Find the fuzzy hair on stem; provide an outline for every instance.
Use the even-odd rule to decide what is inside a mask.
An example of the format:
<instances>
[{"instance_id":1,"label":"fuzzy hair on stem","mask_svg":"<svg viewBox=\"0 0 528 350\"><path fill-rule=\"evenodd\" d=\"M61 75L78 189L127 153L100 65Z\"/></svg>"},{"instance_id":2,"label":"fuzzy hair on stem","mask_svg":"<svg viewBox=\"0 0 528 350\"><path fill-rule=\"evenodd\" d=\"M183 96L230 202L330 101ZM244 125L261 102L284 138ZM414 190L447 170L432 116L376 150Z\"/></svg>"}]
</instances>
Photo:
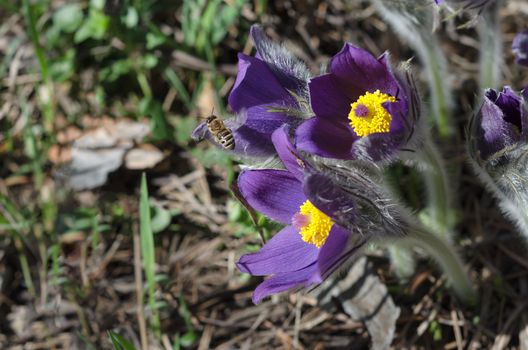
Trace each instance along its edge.
<instances>
[{"instance_id":1,"label":"fuzzy hair on stem","mask_svg":"<svg viewBox=\"0 0 528 350\"><path fill-rule=\"evenodd\" d=\"M528 145L526 144L509 146L485 160L482 159L469 143L470 162L474 171L485 186L497 199L499 206L503 213L515 223L520 232L523 236L527 245L528 243Z\"/></svg>"},{"instance_id":2,"label":"fuzzy hair on stem","mask_svg":"<svg viewBox=\"0 0 528 350\"><path fill-rule=\"evenodd\" d=\"M508 87L505 87L502 92L498 93L492 89L486 90L482 104L477 110L470 121L467 133L467 151L474 171L482 182L493 195L497 198L499 206L505 215L514 222L528 244L528 144L526 140L526 131L523 127L528 113L528 103L523 91L520 97ZM500 130L501 122L506 127L515 121L520 122L520 129L508 136L505 132L496 134L494 138L490 136L493 131ZM503 101L506 97L513 101L513 106L518 108L509 109L507 113L501 109L512 104L503 105ZM482 120L487 119L487 126ZM487 134L490 139L485 139Z\"/></svg>"},{"instance_id":3,"label":"fuzzy hair on stem","mask_svg":"<svg viewBox=\"0 0 528 350\"><path fill-rule=\"evenodd\" d=\"M499 12L502 1L496 0L481 10L482 11L480 20L478 22L477 28L480 39L480 85L482 90L488 88L497 88L501 80L501 69L503 66L503 46L502 35L500 27Z\"/></svg>"},{"instance_id":4,"label":"fuzzy hair on stem","mask_svg":"<svg viewBox=\"0 0 528 350\"><path fill-rule=\"evenodd\" d=\"M447 61L443 52L440 47L434 34L434 30L438 21L438 11L434 10L432 2L424 0L409 1L399 0L371 0L377 7L380 13L392 27L399 37L416 51L422 63L426 69L427 79L430 89L432 104L432 109L434 120L438 127L441 137L446 138L454 132L451 119L451 112L454 104L452 95L449 89L449 74L447 68Z\"/></svg>"},{"instance_id":5,"label":"fuzzy hair on stem","mask_svg":"<svg viewBox=\"0 0 528 350\"><path fill-rule=\"evenodd\" d=\"M275 42L269 39L260 26L255 24L251 28L250 33L259 56L263 61L267 62L270 67L277 76L283 76L287 71L298 80L297 85L298 91L302 92L300 97L306 101L309 101L309 93L307 88L307 84L312 75L305 63L298 58L283 45L283 44Z\"/></svg>"},{"instance_id":6,"label":"fuzzy hair on stem","mask_svg":"<svg viewBox=\"0 0 528 350\"><path fill-rule=\"evenodd\" d=\"M319 168L323 175L310 175L306 181L310 187L310 182L316 182L319 187L311 185L314 190L309 197L312 202L321 208L328 207L334 209L332 218L337 224L355 233L367 242L380 242L389 244L399 242L419 247L428 253L439 265L443 269L459 297L466 302L474 302L475 296L472 285L463 265L462 260L450 242L442 238L437 234L420 224L406 207L394 199L383 185L381 177L377 176L368 169L323 166ZM325 191L330 186L341 189L337 191ZM345 205L352 197L353 205ZM345 204L335 205L336 202Z\"/></svg>"}]
</instances>

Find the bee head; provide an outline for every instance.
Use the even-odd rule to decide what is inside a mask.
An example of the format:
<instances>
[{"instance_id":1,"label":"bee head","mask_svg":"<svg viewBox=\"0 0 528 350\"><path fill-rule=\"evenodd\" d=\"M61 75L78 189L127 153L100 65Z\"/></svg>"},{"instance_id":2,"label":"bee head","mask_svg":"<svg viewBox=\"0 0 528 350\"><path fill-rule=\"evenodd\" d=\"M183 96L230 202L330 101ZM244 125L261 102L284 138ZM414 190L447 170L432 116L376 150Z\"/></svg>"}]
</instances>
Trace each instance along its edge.
<instances>
[{"instance_id":1,"label":"bee head","mask_svg":"<svg viewBox=\"0 0 528 350\"><path fill-rule=\"evenodd\" d=\"M213 121L217 119L217 118L218 117L213 114L212 114L206 118L206 122L207 124L211 124Z\"/></svg>"}]
</instances>

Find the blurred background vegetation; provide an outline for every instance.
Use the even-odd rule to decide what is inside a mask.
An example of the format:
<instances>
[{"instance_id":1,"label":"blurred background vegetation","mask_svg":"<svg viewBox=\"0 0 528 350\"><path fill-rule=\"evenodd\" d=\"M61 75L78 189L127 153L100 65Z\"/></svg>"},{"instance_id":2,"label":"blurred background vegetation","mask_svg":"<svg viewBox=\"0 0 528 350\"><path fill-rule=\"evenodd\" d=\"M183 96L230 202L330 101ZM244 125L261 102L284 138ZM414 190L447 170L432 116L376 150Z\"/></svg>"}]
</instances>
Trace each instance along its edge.
<instances>
[{"instance_id":1,"label":"blurred background vegetation","mask_svg":"<svg viewBox=\"0 0 528 350\"><path fill-rule=\"evenodd\" d=\"M230 194L229 187L238 169L227 153L190 140L191 130L214 109L222 115L229 111L225 104L236 75L237 52L253 53L248 34L251 23L262 23L273 40L283 41L315 71L348 40L379 54L389 49L396 59L410 59L414 53L396 39L368 1L324 1L210 0L160 1L149 0L1 0L0 13L0 349L72 349L295 348L368 348L368 333L362 324L340 313L324 313L308 295L304 297L301 320L298 294L253 306L250 294L260 280L237 272L234 263L240 254L260 248L261 234L268 238L278 227L259 216L254 220ZM508 323L508 310L519 310L517 299L526 294L526 260L506 246L498 256L485 233L480 229L472 236L465 235L463 247L473 249L479 244L478 252L468 253L476 279L491 288L485 309L465 309L447 294L442 277L424 262L409 280L399 280L391 273L386 256L373 254L372 260L402 310L396 344L436 348L475 340L486 348L502 334L518 334L524 328ZM442 36L456 74L452 84L459 97L458 112L466 116L475 102L475 63L479 54L473 28L455 31L445 23ZM488 225L506 245L516 235L495 210L492 202L469 176L462 206L489 208L489 216L468 218L461 230ZM528 9L522 7L506 7L503 14L506 46L528 18ZM401 185L412 206L422 206L418 180L404 167L394 169L395 178ZM515 66L504 73L513 85L527 80ZM499 270L513 261L525 269L511 269L515 281L501 275ZM453 162L464 163L454 145L443 150ZM467 119L460 117L460 139Z\"/></svg>"}]
</instances>

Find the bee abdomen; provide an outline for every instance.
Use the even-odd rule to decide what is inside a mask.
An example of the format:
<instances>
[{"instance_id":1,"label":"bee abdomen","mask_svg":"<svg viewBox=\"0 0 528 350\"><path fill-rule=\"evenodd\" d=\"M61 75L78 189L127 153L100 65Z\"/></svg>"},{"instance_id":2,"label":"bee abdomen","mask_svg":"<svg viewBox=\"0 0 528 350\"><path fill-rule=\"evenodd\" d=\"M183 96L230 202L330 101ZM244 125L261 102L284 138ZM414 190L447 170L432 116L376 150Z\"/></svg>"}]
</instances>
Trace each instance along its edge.
<instances>
[{"instance_id":1,"label":"bee abdomen","mask_svg":"<svg viewBox=\"0 0 528 350\"><path fill-rule=\"evenodd\" d=\"M226 149L231 150L233 150L235 146L235 141L232 132L228 129L226 128L217 134L217 141L220 145Z\"/></svg>"}]
</instances>

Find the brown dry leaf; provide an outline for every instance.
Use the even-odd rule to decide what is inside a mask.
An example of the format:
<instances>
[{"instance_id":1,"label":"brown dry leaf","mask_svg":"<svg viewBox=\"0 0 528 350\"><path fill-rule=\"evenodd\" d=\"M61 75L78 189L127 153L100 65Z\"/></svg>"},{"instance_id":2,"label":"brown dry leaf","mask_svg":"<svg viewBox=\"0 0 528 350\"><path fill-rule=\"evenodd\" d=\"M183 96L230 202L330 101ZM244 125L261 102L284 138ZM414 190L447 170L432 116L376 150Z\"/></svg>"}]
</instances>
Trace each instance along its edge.
<instances>
[{"instance_id":1,"label":"brown dry leaf","mask_svg":"<svg viewBox=\"0 0 528 350\"><path fill-rule=\"evenodd\" d=\"M11 176L3 180L4 182L7 187L24 185L30 183L31 179L27 176L19 175L13 175L15 176Z\"/></svg>"},{"instance_id":2,"label":"brown dry leaf","mask_svg":"<svg viewBox=\"0 0 528 350\"><path fill-rule=\"evenodd\" d=\"M57 133L57 140L58 144L52 145L48 151L48 160L54 164L64 164L70 162L72 158L71 153L71 143L78 139L82 136L82 131L78 128L74 126L68 126Z\"/></svg>"},{"instance_id":3,"label":"brown dry leaf","mask_svg":"<svg viewBox=\"0 0 528 350\"><path fill-rule=\"evenodd\" d=\"M118 142L116 134L110 129L104 128L106 127L102 127L87 132L73 143L73 147L88 149L96 149L107 148L115 146Z\"/></svg>"},{"instance_id":4,"label":"brown dry leaf","mask_svg":"<svg viewBox=\"0 0 528 350\"><path fill-rule=\"evenodd\" d=\"M73 244L81 242L85 240L86 236L86 234L82 231L71 231L60 235L59 239L61 244Z\"/></svg>"},{"instance_id":5,"label":"brown dry leaf","mask_svg":"<svg viewBox=\"0 0 528 350\"><path fill-rule=\"evenodd\" d=\"M427 270L416 274L411 281L409 285L409 294L414 294L416 291L423 283L427 281L432 272L431 270Z\"/></svg>"},{"instance_id":6,"label":"brown dry leaf","mask_svg":"<svg viewBox=\"0 0 528 350\"><path fill-rule=\"evenodd\" d=\"M74 126L68 126L57 134L57 141L61 144L65 144L70 143L74 141L82 136L82 131L78 128Z\"/></svg>"},{"instance_id":7,"label":"brown dry leaf","mask_svg":"<svg viewBox=\"0 0 528 350\"><path fill-rule=\"evenodd\" d=\"M125 159L125 164L126 168L134 170L139 170L151 168L158 164L164 157L163 153L159 149L152 145L148 144L144 144L131 150L126 154Z\"/></svg>"},{"instance_id":8,"label":"brown dry leaf","mask_svg":"<svg viewBox=\"0 0 528 350\"><path fill-rule=\"evenodd\" d=\"M211 114L213 110L221 110L217 104L215 88L212 81L210 74L204 74L204 81L202 89L197 99L196 104L200 116L207 116Z\"/></svg>"},{"instance_id":9,"label":"brown dry leaf","mask_svg":"<svg viewBox=\"0 0 528 350\"><path fill-rule=\"evenodd\" d=\"M50 147L48 151L48 160L54 164L62 164L70 162L72 158L71 153L71 148L69 147L61 147L60 145L56 144Z\"/></svg>"}]
</instances>

